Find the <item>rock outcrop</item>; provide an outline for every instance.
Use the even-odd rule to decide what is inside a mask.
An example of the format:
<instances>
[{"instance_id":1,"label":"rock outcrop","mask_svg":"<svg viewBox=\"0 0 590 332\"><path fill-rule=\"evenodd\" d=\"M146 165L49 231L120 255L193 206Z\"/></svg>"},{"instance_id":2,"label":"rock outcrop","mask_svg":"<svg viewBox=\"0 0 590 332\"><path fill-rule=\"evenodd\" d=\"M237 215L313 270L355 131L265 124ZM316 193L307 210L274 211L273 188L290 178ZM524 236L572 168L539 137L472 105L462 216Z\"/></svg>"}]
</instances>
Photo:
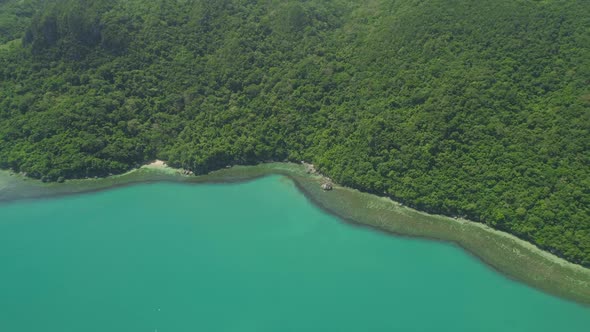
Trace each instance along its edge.
<instances>
[{"instance_id":1,"label":"rock outcrop","mask_svg":"<svg viewBox=\"0 0 590 332\"><path fill-rule=\"evenodd\" d=\"M328 182L321 184L321 188L325 191L329 191L333 189L333 187L332 183Z\"/></svg>"},{"instance_id":2,"label":"rock outcrop","mask_svg":"<svg viewBox=\"0 0 590 332\"><path fill-rule=\"evenodd\" d=\"M188 176L194 175L194 173L190 170L182 169L178 171L181 175Z\"/></svg>"}]
</instances>

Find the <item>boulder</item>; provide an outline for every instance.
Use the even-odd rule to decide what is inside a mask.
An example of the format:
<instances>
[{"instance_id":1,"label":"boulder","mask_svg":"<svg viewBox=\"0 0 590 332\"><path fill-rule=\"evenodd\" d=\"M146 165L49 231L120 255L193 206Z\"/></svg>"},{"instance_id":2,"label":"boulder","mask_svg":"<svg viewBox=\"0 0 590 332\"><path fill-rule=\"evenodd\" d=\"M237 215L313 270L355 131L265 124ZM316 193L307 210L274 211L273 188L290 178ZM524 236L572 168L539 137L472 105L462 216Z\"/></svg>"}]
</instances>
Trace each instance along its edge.
<instances>
[{"instance_id":1,"label":"boulder","mask_svg":"<svg viewBox=\"0 0 590 332\"><path fill-rule=\"evenodd\" d=\"M328 183L323 183L321 186L321 188L325 191L329 191L333 189L333 187L332 183L326 182Z\"/></svg>"},{"instance_id":2,"label":"boulder","mask_svg":"<svg viewBox=\"0 0 590 332\"><path fill-rule=\"evenodd\" d=\"M183 169L179 170L179 172L180 174L185 176L189 176L195 174L191 171L186 169Z\"/></svg>"}]
</instances>

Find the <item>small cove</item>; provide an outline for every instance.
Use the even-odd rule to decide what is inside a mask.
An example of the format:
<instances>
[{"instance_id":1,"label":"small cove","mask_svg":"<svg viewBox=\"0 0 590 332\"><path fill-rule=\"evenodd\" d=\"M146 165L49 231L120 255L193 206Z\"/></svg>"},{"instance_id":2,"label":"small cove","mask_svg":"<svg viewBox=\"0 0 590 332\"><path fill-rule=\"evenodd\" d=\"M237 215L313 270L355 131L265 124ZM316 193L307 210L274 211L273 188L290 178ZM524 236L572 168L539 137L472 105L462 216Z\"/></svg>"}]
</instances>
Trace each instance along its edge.
<instances>
[{"instance_id":1,"label":"small cove","mask_svg":"<svg viewBox=\"0 0 590 332\"><path fill-rule=\"evenodd\" d=\"M590 309L546 294L502 276L456 246L439 242L389 236L369 229L353 227L315 207L295 187L292 181L280 176L271 176L245 183L192 185L169 183L143 184L94 193L44 200L18 201L0 206L0 262L4 272L0 278L0 329L10 331L196 331L389 331L397 329L408 331L584 331L590 323Z\"/></svg>"}]
</instances>

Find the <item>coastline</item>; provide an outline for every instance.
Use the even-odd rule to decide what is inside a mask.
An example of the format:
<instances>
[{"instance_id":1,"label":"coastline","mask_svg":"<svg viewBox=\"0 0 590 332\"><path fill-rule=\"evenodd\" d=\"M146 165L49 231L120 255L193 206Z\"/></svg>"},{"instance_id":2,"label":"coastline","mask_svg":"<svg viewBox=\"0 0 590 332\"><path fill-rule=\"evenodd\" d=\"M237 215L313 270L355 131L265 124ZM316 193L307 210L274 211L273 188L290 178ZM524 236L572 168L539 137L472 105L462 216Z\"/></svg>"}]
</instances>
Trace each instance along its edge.
<instances>
[{"instance_id":1,"label":"coastline","mask_svg":"<svg viewBox=\"0 0 590 332\"><path fill-rule=\"evenodd\" d=\"M291 179L302 193L315 205L349 223L392 234L450 242L459 246L492 268L504 275L550 294L577 302L584 305L590 305L590 269L570 262L543 250L513 235L493 229L484 224L471 221L424 213L404 206L388 198L376 196L334 184L333 191L324 191L319 186L330 179L309 171L305 165L282 163L269 163L252 166L239 166L223 169L200 176L183 176L183 170L168 167L163 161L157 160L151 163L121 175L98 179L69 180L62 184L46 184L4 171L0 175L0 202L5 202L24 199L35 199L102 190L133 184L165 181L187 183L229 183L247 181L273 174L285 176Z\"/></svg>"},{"instance_id":2,"label":"coastline","mask_svg":"<svg viewBox=\"0 0 590 332\"><path fill-rule=\"evenodd\" d=\"M357 190L336 185L333 192L323 194L318 188L323 179L316 180L311 187L308 182L289 176L293 179L301 191L315 204L324 210L351 224L370 228L390 234L452 243L462 248L467 252L502 275L555 296L570 300L586 306L590 306L590 269L568 261L543 250L528 242L508 233L493 229L485 224L438 215L433 215L406 207L388 198L361 192Z\"/></svg>"}]
</instances>

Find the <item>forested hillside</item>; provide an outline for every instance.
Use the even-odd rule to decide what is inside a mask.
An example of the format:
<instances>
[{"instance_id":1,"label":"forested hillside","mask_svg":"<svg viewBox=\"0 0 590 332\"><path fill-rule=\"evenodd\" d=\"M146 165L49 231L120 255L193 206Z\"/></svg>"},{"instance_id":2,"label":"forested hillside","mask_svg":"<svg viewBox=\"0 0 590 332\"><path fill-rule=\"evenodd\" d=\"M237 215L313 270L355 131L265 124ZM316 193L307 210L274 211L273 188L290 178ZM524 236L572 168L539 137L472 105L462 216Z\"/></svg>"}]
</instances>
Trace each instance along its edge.
<instances>
[{"instance_id":1,"label":"forested hillside","mask_svg":"<svg viewBox=\"0 0 590 332\"><path fill-rule=\"evenodd\" d=\"M168 160L169 164L202 173L232 164L246 164L269 160L308 161L343 185L391 197L421 210L469 218L512 233L573 262L590 265L590 0L427 0L312 0L219 0L0 0L0 165L48 181L121 173L153 158Z\"/></svg>"},{"instance_id":2,"label":"forested hillside","mask_svg":"<svg viewBox=\"0 0 590 332\"><path fill-rule=\"evenodd\" d=\"M21 39L23 33L28 27L36 8L41 0L13 1L15 0L0 0L0 45L4 44L8 42Z\"/></svg>"}]
</instances>

